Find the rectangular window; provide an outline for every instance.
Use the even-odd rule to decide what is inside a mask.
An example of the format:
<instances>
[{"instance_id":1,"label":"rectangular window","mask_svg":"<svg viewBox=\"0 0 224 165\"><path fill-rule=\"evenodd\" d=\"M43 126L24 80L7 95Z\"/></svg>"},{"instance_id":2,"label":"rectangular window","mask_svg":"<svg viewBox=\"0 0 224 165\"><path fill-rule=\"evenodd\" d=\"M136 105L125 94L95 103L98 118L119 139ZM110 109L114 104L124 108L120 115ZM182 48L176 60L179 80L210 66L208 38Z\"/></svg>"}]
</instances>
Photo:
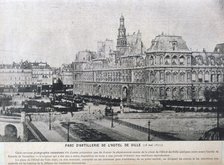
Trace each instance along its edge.
<instances>
[{"instance_id":1,"label":"rectangular window","mask_svg":"<svg viewBox=\"0 0 224 165\"><path fill-rule=\"evenodd\" d=\"M213 73L211 76L211 82L215 82L215 75Z\"/></svg>"},{"instance_id":2,"label":"rectangular window","mask_svg":"<svg viewBox=\"0 0 224 165\"><path fill-rule=\"evenodd\" d=\"M205 76L205 82L209 82L209 74L206 73Z\"/></svg>"},{"instance_id":3,"label":"rectangular window","mask_svg":"<svg viewBox=\"0 0 224 165\"><path fill-rule=\"evenodd\" d=\"M195 82L196 80L196 74L194 72L192 75L192 81Z\"/></svg>"},{"instance_id":4,"label":"rectangular window","mask_svg":"<svg viewBox=\"0 0 224 165\"><path fill-rule=\"evenodd\" d=\"M200 82L204 81L203 80L203 76L202 73L199 73L198 80Z\"/></svg>"},{"instance_id":5,"label":"rectangular window","mask_svg":"<svg viewBox=\"0 0 224 165\"><path fill-rule=\"evenodd\" d=\"M188 72L187 75L187 79L190 80L191 76L190 72Z\"/></svg>"}]
</instances>

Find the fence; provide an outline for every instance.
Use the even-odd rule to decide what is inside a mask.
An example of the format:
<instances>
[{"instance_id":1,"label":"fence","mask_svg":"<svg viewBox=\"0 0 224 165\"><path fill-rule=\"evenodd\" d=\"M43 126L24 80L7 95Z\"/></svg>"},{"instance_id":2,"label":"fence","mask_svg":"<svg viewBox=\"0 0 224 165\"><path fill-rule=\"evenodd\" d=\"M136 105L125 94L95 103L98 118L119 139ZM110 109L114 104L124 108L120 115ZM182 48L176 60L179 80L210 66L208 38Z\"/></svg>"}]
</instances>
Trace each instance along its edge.
<instances>
[{"instance_id":1,"label":"fence","mask_svg":"<svg viewBox=\"0 0 224 165\"><path fill-rule=\"evenodd\" d=\"M128 127L139 131L145 133L149 133L149 131L151 135L152 133L152 135L162 139L165 140L184 140L177 137L173 136L176 135L171 133L165 132L161 132L153 130L149 128L148 128L138 125L125 121L121 120L115 118L114 121L115 122L117 123ZM111 120L111 117L104 117L108 120Z\"/></svg>"},{"instance_id":2,"label":"fence","mask_svg":"<svg viewBox=\"0 0 224 165\"><path fill-rule=\"evenodd\" d=\"M32 122L28 121L26 121L25 124L27 127L27 129L31 130L30 131L37 140L41 142L41 141L45 141L46 143L47 140L38 129L34 126Z\"/></svg>"}]
</instances>

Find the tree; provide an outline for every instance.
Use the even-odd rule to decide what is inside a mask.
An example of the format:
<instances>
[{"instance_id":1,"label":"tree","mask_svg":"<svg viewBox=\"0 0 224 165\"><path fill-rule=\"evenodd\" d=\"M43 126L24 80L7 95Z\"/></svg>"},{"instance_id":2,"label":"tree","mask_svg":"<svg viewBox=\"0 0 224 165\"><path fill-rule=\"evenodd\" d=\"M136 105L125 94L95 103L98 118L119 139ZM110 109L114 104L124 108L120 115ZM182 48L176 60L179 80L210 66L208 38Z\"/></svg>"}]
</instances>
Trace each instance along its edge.
<instances>
[{"instance_id":1,"label":"tree","mask_svg":"<svg viewBox=\"0 0 224 165\"><path fill-rule=\"evenodd\" d=\"M211 91L210 90L206 88L204 92L204 96L206 101L208 102L211 98Z\"/></svg>"},{"instance_id":2,"label":"tree","mask_svg":"<svg viewBox=\"0 0 224 165\"><path fill-rule=\"evenodd\" d=\"M217 140L220 140L222 138L220 132L221 130L219 126L219 121L220 115L219 115L220 113L223 114L224 98L224 83L223 83L215 90L205 90L204 95L207 101L211 100L212 102L216 103L215 105L217 108L217 126L216 131L218 138ZM217 100L216 101L216 102L213 101Z\"/></svg>"},{"instance_id":3,"label":"tree","mask_svg":"<svg viewBox=\"0 0 224 165\"><path fill-rule=\"evenodd\" d=\"M58 90L63 90L63 83L61 79L59 77L57 81L57 86Z\"/></svg>"},{"instance_id":4,"label":"tree","mask_svg":"<svg viewBox=\"0 0 224 165\"><path fill-rule=\"evenodd\" d=\"M220 104L224 104L224 83L220 85L215 92L215 96L216 95L215 97L217 98L217 100Z\"/></svg>"},{"instance_id":5,"label":"tree","mask_svg":"<svg viewBox=\"0 0 224 165\"><path fill-rule=\"evenodd\" d=\"M61 79L59 78L58 78L56 83L53 84L52 91L58 91L63 90L63 83Z\"/></svg>"},{"instance_id":6,"label":"tree","mask_svg":"<svg viewBox=\"0 0 224 165\"><path fill-rule=\"evenodd\" d=\"M216 100L218 100L218 88L219 88L218 86L217 90L205 89L204 94L205 99L208 103L209 101L214 102Z\"/></svg>"}]
</instances>

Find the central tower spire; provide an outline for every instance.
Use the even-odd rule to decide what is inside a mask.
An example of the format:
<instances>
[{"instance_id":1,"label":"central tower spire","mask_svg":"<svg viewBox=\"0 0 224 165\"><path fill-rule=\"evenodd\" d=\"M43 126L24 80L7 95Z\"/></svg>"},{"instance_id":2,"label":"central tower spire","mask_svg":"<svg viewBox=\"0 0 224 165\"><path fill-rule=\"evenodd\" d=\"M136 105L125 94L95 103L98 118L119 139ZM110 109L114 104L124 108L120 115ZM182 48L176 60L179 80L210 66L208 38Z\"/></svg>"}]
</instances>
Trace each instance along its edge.
<instances>
[{"instance_id":1,"label":"central tower spire","mask_svg":"<svg viewBox=\"0 0 224 165\"><path fill-rule=\"evenodd\" d=\"M118 29L118 33L117 44L117 50L121 52L123 54L125 52L127 45L126 30L124 23L124 19L123 15L121 15L120 20L120 25Z\"/></svg>"}]
</instances>

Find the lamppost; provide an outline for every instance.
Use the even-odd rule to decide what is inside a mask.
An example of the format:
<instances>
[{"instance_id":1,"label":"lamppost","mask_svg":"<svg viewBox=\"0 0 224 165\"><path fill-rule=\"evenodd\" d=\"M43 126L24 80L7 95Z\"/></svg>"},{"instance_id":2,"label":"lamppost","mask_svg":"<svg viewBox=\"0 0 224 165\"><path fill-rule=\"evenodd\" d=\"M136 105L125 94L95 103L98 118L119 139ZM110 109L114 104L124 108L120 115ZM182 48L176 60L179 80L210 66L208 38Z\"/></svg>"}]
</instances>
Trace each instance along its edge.
<instances>
[{"instance_id":1,"label":"lamppost","mask_svg":"<svg viewBox=\"0 0 224 165\"><path fill-rule=\"evenodd\" d=\"M124 113L123 104L123 99L121 97L120 107L121 113Z\"/></svg>"},{"instance_id":2,"label":"lamppost","mask_svg":"<svg viewBox=\"0 0 224 165\"><path fill-rule=\"evenodd\" d=\"M110 94L111 92L110 99L110 104L109 105L111 113L111 128L115 127L114 126L113 121L113 117L114 113L113 115L112 101L112 88L110 88Z\"/></svg>"},{"instance_id":3,"label":"lamppost","mask_svg":"<svg viewBox=\"0 0 224 165\"><path fill-rule=\"evenodd\" d=\"M150 121L148 121L148 141L152 140L151 139L150 136L151 132L150 127Z\"/></svg>"},{"instance_id":4,"label":"lamppost","mask_svg":"<svg viewBox=\"0 0 224 165\"><path fill-rule=\"evenodd\" d=\"M113 110L110 105L111 115L112 115L111 118L112 116L111 121L111 128L113 128L114 127L113 122Z\"/></svg>"},{"instance_id":5,"label":"lamppost","mask_svg":"<svg viewBox=\"0 0 224 165\"><path fill-rule=\"evenodd\" d=\"M193 95L195 95L194 82L195 80L196 82L195 78L196 80L196 76L195 74L193 78L193 69L191 66L191 97L192 103L192 107L194 107L195 96ZM194 81L193 79L194 77Z\"/></svg>"},{"instance_id":6,"label":"lamppost","mask_svg":"<svg viewBox=\"0 0 224 165\"><path fill-rule=\"evenodd\" d=\"M69 116L65 116L65 119L64 117L63 122L67 128L67 142L71 141L70 140L70 123L71 125Z\"/></svg>"},{"instance_id":7,"label":"lamppost","mask_svg":"<svg viewBox=\"0 0 224 165\"><path fill-rule=\"evenodd\" d=\"M217 129L219 129L219 107L220 107L218 104L217 109ZM217 103L219 104L219 102Z\"/></svg>"},{"instance_id":8,"label":"lamppost","mask_svg":"<svg viewBox=\"0 0 224 165\"><path fill-rule=\"evenodd\" d=\"M52 125L51 116L51 110L52 112L51 108L48 109L49 115L49 130L51 130L51 123Z\"/></svg>"},{"instance_id":9,"label":"lamppost","mask_svg":"<svg viewBox=\"0 0 224 165\"><path fill-rule=\"evenodd\" d=\"M67 121L67 142L69 142L69 135L70 137L69 133L70 123L71 122Z\"/></svg>"},{"instance_id":10,"label":"lamppost","mask_svg":"<svg viewBox=\"0 0 224 165\"><path fill-rule=\"evenodd\" d=\"M219 125L219 121L220 117L219 118L220 114L220 110L222 106L221 106L223 98L223 92L222 87L218 87L217 90L216 95L217 93L217 126L218 140L221 140L220 133Z\"/></svg>"}]
</instances>

